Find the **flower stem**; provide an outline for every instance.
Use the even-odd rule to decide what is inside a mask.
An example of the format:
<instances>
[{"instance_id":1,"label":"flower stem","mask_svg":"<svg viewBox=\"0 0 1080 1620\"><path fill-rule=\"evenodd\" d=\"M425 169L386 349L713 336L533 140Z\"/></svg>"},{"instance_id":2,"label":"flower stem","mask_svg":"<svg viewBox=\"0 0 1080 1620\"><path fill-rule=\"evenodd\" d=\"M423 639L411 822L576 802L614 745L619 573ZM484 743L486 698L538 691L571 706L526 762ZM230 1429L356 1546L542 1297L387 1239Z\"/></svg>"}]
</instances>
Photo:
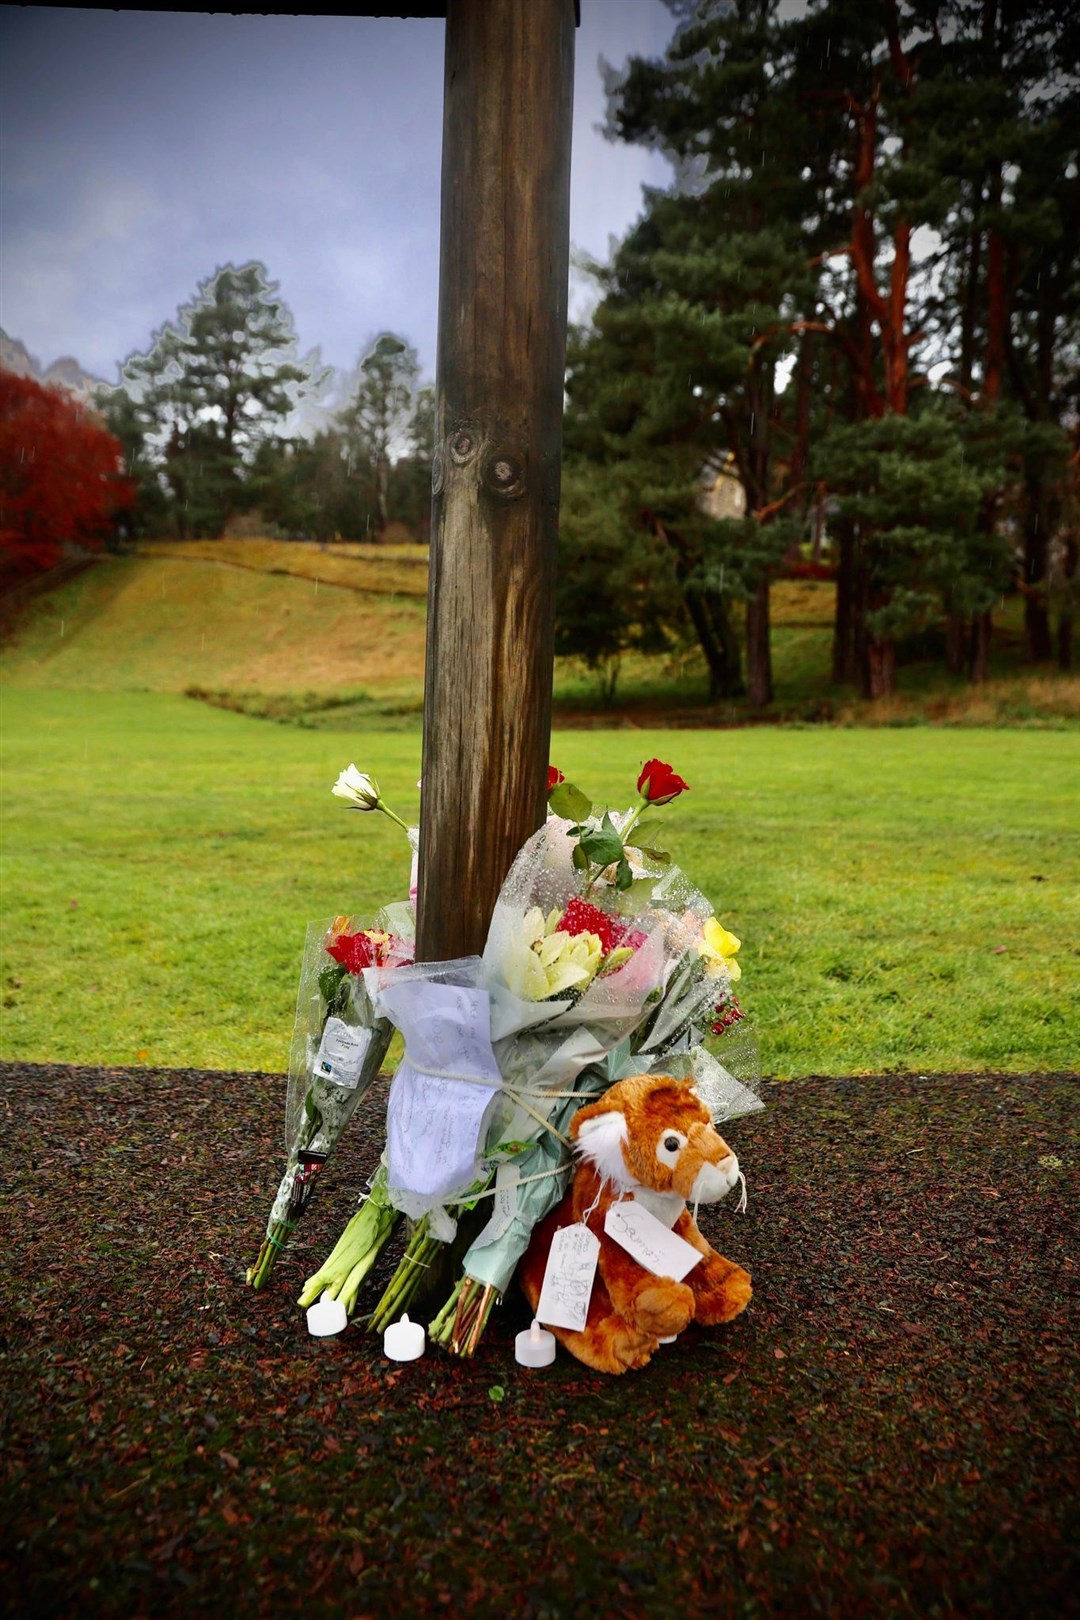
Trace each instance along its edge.
<instances>
[{"instance_id":1,"label":"flower stem","mask_svg":"<svg viewBox=\"0 0 1080 1620\"><path fill-rule=\"evenodd\" d=\"M377 807L380 810L396 823L408 834L409 829L406 823L380 798Z\"/></svg>"},{"instance_id":2,"label":"flower stem","mask_svg":"<svg viewBox=\"0 0 1080 1620\"><path fill-rule=\"evenodd\" d=\"M401 1310L408 1306L424 1281L426 1273L440 1246L438 1241L429 1235L427 1218L423 1217L416 1225L398 1267L368 1320L369 1329L375 1333L384 1330Z\"/></svg>"},{"instance_id":3,"label":"flower stem","mask_svg":"<svg viewBox=\"0 0 1080 1620\"><path fill-rule=\"evenodd\" d=\"M493 1286L482 1284L475 1279L465 1276L459 1280L453 1292L429 1327L429 1337L451 1353L463 1357L473 1356L498 1295Z\"/></svg>"},{"instance_id":4,"label":"flower stem","mask_svg":"<svg viewBox=\"0 0 1080 1620\"><path fill-rule=\"evenodd\" d=\"M640 817L647 806L647 801L643 801L631 813L628 820L620 833L620 837L622 841L624 849L627 843L628 835Z\"/></svg>"},{"instance_id":5,"label":"flower stem","mask_svg":"<svg viewBox=\"0 0 1080 1620\"><path fill-rule=\"evenodd\" d=\"M459 1295L465 1280L464 1278L459 1278L451 1294L434 1319L429 1323L428 1332L429 1338L434 1342L442 1344L447 1342L445 1336L453 1320Z\"/></svg>"},{"instance_id":6,"label":"flower stem","mask_svg":"<svg viewBox=\"0 0 1080 1620\"><path fill-rule=\"evenodd\" d=\"M256 1291L265 1286L278 1254L284 1246L295 1224L285 1221L273 1222L264 1238L255 1264L247 1270L246 1283Z\"/></svg>"}]
</instances>

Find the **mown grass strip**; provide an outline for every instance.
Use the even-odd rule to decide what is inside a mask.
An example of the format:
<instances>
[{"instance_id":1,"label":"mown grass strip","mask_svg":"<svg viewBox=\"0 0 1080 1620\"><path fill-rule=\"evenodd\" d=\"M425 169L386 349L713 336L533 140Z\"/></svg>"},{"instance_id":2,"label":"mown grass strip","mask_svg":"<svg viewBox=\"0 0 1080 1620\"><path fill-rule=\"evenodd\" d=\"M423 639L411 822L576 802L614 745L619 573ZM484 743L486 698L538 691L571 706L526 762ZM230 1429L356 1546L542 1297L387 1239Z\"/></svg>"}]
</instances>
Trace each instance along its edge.
<instances>
[{"instance_id":1,"label":"mown grass strip","mask_svg":"<svg viewBox=\"0 0 1080 1620\"><path fill-rule=\"evenodd\" d=\"M743 942L743 1001L759 1030L765 1072L781 1076L908 1069L1043 1070L1066 1067L1075 1057L1080 848L1074 817L1080 774L1073 738L1054 732L761 729L737 731L559 733L551 758L599 800L629 804L639 764L653 755L670 759L692 785L670 814L670 848ZM7 691L4 702L2 1053L26 1059L282 1070L291 1028L299 959L307 921L340 911L367 912L407 891L408 848L389 822L348 812L328 791L349 760L376 773L391 804L415 818L421 754L418 732L358 731L344 735L273 725L169 695Z\"/></svg>"}]
</instances>

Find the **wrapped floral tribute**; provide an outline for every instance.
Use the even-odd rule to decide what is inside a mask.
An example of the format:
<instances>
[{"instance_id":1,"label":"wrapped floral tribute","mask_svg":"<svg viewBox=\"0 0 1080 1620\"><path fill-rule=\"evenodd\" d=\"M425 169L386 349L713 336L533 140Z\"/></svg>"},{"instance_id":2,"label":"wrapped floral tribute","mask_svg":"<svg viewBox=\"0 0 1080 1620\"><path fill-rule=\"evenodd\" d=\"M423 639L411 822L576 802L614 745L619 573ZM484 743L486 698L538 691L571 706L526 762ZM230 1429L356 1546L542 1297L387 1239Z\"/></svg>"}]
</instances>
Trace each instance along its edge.
<instances>
[{"instance_id":1,"label":"wrapped floral tribute","mask_svg":"<svg viewBox=\"0 0 1080 1620\"><path fill-rule=\"evenodd\" d=\"M690 1078L718 1123L762 1107L753 1087L757 1053L735 994L740 943L664 850L659 809L688 790L670 766L651 759L639 773L637 804L624 813L597 812L585 793L550 770L548 820L521 849L496 902L483 956L438 963L413 963L411 906L390 906L367 929L344 917L309 932L291 1061L287 1167L250 1283L258 1288L307 1203L315 1177L378 1070L395 1026L406 1045L388 1097L386 1150L366 1196L333 1252L305 1286L301 1305L328 1291L354 1313L360 1284L405 1216L409 1235L399 1266L367 1322L378 1331L441 1281L446 1295L431 1319L429 1336L458 1355L473 1353L494 1303L505 1294L535 1226L562 1197L573 1164L568 1125L577 1109L626 1076L651 1072ZM360 809L388 811L374 782L350 766L333 790Z\"/></svg>"}]
</instances>

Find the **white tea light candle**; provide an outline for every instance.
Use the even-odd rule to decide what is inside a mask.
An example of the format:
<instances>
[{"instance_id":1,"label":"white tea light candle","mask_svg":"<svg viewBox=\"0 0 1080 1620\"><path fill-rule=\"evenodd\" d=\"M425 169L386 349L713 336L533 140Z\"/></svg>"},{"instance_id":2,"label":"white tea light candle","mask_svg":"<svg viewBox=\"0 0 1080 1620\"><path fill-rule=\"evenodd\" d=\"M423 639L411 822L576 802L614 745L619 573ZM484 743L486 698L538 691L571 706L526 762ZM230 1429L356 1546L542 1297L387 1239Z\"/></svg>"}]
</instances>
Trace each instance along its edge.
<instances>
[{"instance_id":1,"label":"white tea light candle","mask_svg":"<svg viewBox=\"0 0 1080 1620\"><path fill-rule=\"evenodd\" d=\"M344 1330L348 1320L345 1306L339 1299L331 1298L328 1290L323 1292L320 1299L307 1310L307 1323L309 1334L319 1337L331 1336Z\"/></svg>"},{"instance_id":2,"label":"white tea light candle","mask_svg":"<svg viewBox=\"0 0 1080 1620\"><path fill-rule=\"evenodd\" d=\"M530 1329L517 1333L515 1341L515 1353L516 1361L523 1366L537 1368L549 1365L554 1361L556 1352L556 1341L554 1335L541 1327L539 1321L534 1317Z\"/></svg>"},{"instance_id":3,"label":"white tea light candle","mask_svg":"<svg viewBox=\"0 0 1080 1620\"><path fill-rule=\"evenodd\" d=\"M384 1352L387 1357L396 1361L411 1361L424 1355L426 1339L425 1330L420 1323L411 1322L407 1314L403 1314L400 1320L386 1328L384 1335Z\"/></svg>"}]
</instances>

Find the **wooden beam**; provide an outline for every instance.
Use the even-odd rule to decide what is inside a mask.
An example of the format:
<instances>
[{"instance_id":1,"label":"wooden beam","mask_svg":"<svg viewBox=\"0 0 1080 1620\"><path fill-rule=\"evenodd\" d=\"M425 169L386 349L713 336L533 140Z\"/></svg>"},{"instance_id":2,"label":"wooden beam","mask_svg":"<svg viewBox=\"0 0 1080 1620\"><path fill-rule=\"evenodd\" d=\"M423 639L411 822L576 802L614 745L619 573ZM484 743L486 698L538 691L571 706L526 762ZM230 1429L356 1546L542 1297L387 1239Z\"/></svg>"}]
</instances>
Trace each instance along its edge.
<instances>
[{"instance_id":1,"label":"wooden beam","mask_svg":"<svg viewBox=\"0 0 1080 1620\"><path fill-rule=\"evenodd\" d=\"M553 595L560 473L569 241L569 190L575 12L572 0L449 0L447 11L436 430L426 664L417 953L419 960L442 960L481 951L498 890L518 848L545 816L553 653Z\"/></svg>"}]
</instances>

